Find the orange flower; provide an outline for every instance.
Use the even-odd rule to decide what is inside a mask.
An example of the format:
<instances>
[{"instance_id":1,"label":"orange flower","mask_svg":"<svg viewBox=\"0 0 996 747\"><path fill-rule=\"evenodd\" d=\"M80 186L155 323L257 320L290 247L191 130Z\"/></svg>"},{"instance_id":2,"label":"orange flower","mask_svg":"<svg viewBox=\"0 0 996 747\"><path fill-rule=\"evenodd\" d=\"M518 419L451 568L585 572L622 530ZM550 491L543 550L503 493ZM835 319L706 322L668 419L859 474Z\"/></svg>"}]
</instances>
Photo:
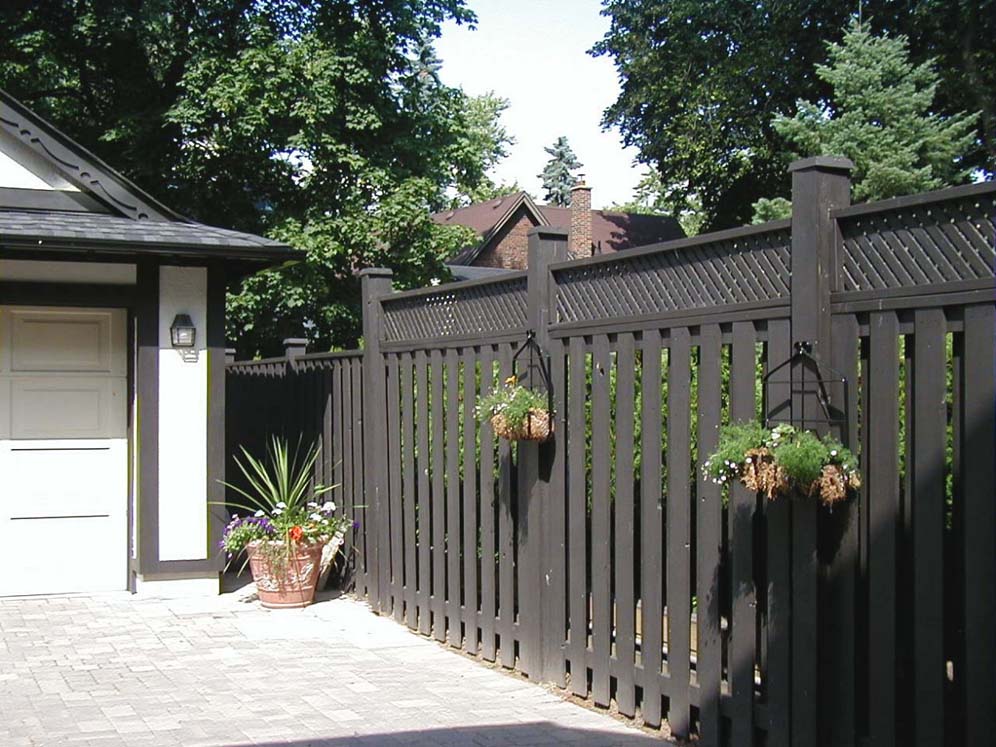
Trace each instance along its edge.
<instances>
[{"instance_id":1,"label":"orange flower","mask_svg":"<svg viewBox=\"0 0 996 747\"><path fill-rule=\"evenodd\" d=\"M299 526L293 526L289 531L289 535L290 539L294 541L298 541L302 539L303 535L303 529Z\"/></svg>"}]
</instances>

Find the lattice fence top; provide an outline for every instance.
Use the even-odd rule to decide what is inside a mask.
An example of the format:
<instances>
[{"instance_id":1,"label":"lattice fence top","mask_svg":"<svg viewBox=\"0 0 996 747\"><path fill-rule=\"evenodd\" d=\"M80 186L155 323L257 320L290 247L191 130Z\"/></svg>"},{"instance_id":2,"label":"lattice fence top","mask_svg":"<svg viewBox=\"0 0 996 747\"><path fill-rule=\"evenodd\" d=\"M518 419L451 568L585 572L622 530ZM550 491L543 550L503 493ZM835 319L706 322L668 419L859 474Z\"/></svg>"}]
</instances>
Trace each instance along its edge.
<instances>
[{"instance_id":1,"label":"lattice fence top","mask_svg":"<svg viewBox=\"0 0 996 747\"><path fill-rule=\"evenodd\" d=\"M430 292L418 291L383 300L384 322L384 339L388 342L414 341L424 339L467 337L476 335L518 332L527 325L527 283L525 273L517 273L507 278L486 282L455 283L438 287Z\"/></svg>"},{"instance_id":2,"label":"lattice fence top","mask_svg":"<svg viewBox=\"0 0 996 747\"><path fill-rule=\"evenodd\" d=\"M951 198L928 201L898 200L876 211L862 206L839 211L839 220L843 237L840 282L842 292L906 287L957 281L993 278L996 259L993 246L996 209L996 187Z\"/></svg>"},{"instance_id":3,"label":"lattice fence top","mask_svg":"<svg viewBox=\"0 0 996 747\"><path fill-rule=\"evenodd\" d=\"M554 270L557 284L556 323L571 323L710 307L718 305L768 301L789 297L791 232L785 221L772 226L717 233L714 239L673 242L654 251L631 250L609 260L563 265Z\"/></svg>"}]
</instances>

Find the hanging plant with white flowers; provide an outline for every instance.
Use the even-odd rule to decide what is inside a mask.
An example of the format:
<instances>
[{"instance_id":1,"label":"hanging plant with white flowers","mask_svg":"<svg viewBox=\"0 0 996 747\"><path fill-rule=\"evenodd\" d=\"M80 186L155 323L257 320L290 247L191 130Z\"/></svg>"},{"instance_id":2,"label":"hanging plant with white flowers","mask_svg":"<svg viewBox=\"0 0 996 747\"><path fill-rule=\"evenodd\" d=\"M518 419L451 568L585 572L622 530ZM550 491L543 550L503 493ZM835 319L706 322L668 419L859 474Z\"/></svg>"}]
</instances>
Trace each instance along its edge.
<instances>
[{"instance_id":1,"label":"hanging plant with white flowers","mask_svg":"<svg viewBox=\"0 0 996 747\"><path fill-rule=\"evenodd\" d=\"M770 500L782 495L818 496L824 505L832 505L843 500L861 485L856 456L839 442L828 436L820 437L808 430L801 430L784 423L769 429L755 422L726 425L721 429L718 447L703 465L704 475L720 485L738 479L751 490L764 493Z\"/></svg>"}]
</instances>

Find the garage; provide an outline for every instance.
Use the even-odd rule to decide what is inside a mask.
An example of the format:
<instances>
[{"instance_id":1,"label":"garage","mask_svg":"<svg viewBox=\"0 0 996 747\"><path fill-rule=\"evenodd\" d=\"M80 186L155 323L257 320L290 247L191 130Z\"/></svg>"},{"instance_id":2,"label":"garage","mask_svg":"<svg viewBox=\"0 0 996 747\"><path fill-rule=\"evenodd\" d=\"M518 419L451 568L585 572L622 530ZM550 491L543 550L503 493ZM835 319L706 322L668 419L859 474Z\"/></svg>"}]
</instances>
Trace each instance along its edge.
<instances>
[{"instance_id":1,"label":"garage","mask_svg":"<svg viewBox=\"0 0 996 747\"><path fill-rule=\"evenodd\" d=\"M120 309L61 309L26 307L0 307L0 566L9 571L0 575L0 595L114 590L127 588L128 441L127 436L128 391L127 378L126 313Z\"/></svg>"},{"instance_id":2,"label":"garage","mask_svg":"<svg viewBox=\"0 0 996 747\"><path fill-rule=\"evenodd\" d=\"M128 590L151 597L217 593L223 563L216 546L226 520L223 507L225 467L225 290L246 275L298 259L298 251L259 236L209 226L180 216L0 90L0 596Z\"/></svg>"}]
</instances>

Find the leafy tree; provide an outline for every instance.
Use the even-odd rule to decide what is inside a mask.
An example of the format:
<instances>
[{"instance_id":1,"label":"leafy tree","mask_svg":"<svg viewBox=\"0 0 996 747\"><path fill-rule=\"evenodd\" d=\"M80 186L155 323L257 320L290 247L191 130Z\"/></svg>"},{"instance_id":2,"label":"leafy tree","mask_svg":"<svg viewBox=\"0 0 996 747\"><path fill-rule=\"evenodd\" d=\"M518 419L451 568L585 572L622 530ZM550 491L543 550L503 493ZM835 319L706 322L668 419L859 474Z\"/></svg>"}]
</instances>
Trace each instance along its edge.
<instances>
[{"instance_id":1,"label":"leafy tree","mask_svg":"<svg viewBox=\"0 0 996 747\"><path fill-rule=\"evenodd\" d=\"M466 99L466 107L461 113L463 127L457 145L459 152L453 158L455 171L452 177L456 194L450 207L456 207L493 198L519 190L518 185L499 185L488 175L489 171L508 155L508 148L516 142L501 123L501 116L509 107L508 100L497 96L492 92Z\"/></svg>"},{"instance_id":2,"label":"leafy tree","mask_svg":"<svg viewBox=\"0 0 996 747\"><path fill-rule=\"evenodd\" d=\"M751 204L759 198L785 192L790 181L785 171L791 155L771 123L774 114L793 110L796 100L823 101L830 95L829 85L815 74L815 64L826 62L826 41L839 41L856 4L853 0L764 0L748 3L727 0L606 0L604 12L611 20L610 30L591 52L614 59L622 84L618 99L605 113L604 125L619 127L625 144L640 148L639 160L659 172L666 185L661 197L669 212L679 216L697 198L706 217L704 229L738 226L751 218ZM993 0L863 0L864 15L874 33L906 34L914 65L936 57L940 77L934 111L948 116L963 111L983 112L964 166L996 172L996 53L990 40L996 37L996 15Z\"/></svg>"},{"instance_id":3,"label":"leafy tree","mask_svg":"<svg viewBox=\"0 0 996 747\"><path fill-rule=\"evenodd\" d=\"M113 0L16 0L0 6L0 84L168 204L203 222L275 236L305 250L306 261L284 270L266 272L231 290L228 332L243 354L278 352L281 338L305 332L317 349L356 344L359 332L357 268L373 265L392 266L399 286L413 286L447 276L441 260L468 240L462 228L435 226L428 214L446 206L454 192L476 190L504 145L482 134L482 120L494 109L438 82L430 46L444 21L474 22L463 0L272 0L159 0L152 2Z\"/></svg>"},{"instance_id":4,"label":"leafy tree","mask_svg":"<svg viewBox=\"0 0 996 747\"><path fill-rule=\"evenodd\" d=\"M672 207L667 199L668 189L657 172L651 171L642 177L638 183L631 201L613 205L612 209L631 213L657 215L673 215ZM684 200L685 208L675 216L686 236L694 236L700 232L704 216L701 209L701 203L696 194L691 194Z\"/></svg>"},{"instance_id":5,"label":"leafy tree","mask_svg":"<svg viewBox=\"0 0 996 747\"><path fill-rule=\"evenodd\" d=\"M971 171L964 156L974 142L975 115L960 114L945 116L931 112L939 80L930 61L915 65L909 61L907 38L874 35L854 18L840 44L829 43L829 64L817 66L817 76L830 85L833 94L828 102L799 102L795 116L778 115L773 120L774 129L790 143L793 157L816 155L842 155L854 161L853 196L858 201L880 199L934 189L967 180Z\"/></svg>"},{"instance_id":6,"label":"leafy tree","mask_svg":"<svg viewBox=\"0 0 996 747\"><path fill-rule=\"evenodd\" d=\"M771 221L791 218L792 207L791 201L783 197L777 197L773 198L761 198L753 204L754 214L752 218L752 224L760 224Z\"/></svg>"},{"instance_id":7,"label":"leafy tree","mask_svg":"<svg viewBox=\"0 0 996 747\"><path fill-rule=\"evenodd\" d=\"M545 192L545 200L550 204L565 207L571 205L571 188L578 182L573 172L582 166L569 144L565 136L561 136L549 147L544 148L545 152L551 157L539 176L542 180L542 185Z\"/></svg>"}]
</instances>

